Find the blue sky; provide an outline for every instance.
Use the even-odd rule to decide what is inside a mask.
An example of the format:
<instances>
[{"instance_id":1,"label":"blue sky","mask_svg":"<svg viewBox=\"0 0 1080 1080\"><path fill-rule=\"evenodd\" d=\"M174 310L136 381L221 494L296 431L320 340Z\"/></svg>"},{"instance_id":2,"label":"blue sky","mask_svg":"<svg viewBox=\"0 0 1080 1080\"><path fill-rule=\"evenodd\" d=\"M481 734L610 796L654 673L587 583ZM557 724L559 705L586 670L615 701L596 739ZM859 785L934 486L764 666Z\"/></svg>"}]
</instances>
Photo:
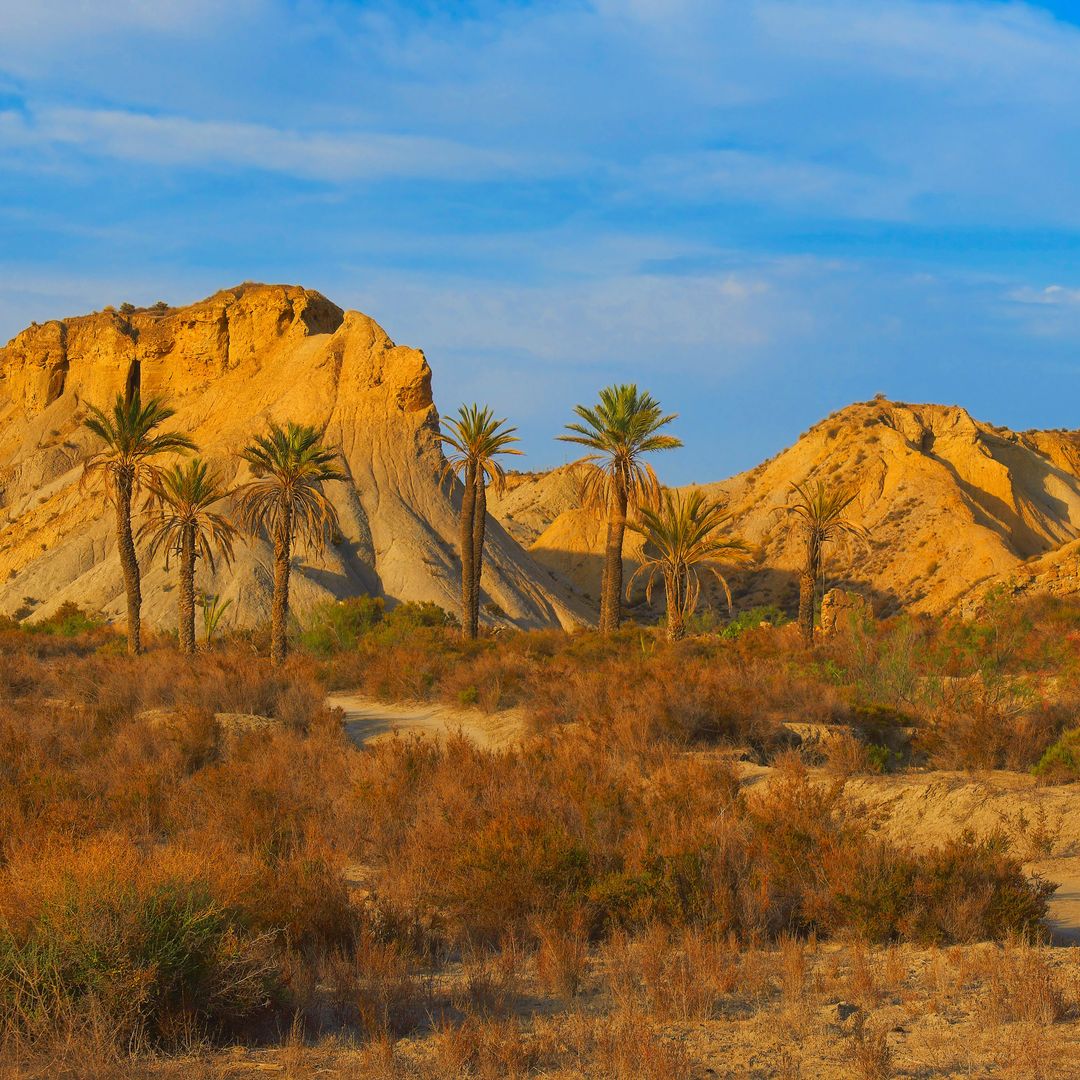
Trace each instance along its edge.
<instances>
[{"instance_id":1,"label":"blue sky","mask_svg":"<svg viewBox=\"0 0 1080 1080\"><path fill-rule=\"evenodd\" d=\"M662 462L670 481L717 479L769 456L831 410L880 391L900 400L960 403L982 418L1016 427L1080 426L1080 4L972 0L637 0L375 3L340 0L0 0L0 339L29 323L121 303L188 302L245 279L302 283L374 316L398 342L425 348L441 410L480 398L519 423L532 468L564 461L567 448L552 441L574 402L590 400L605 382L637 379L677 412L686 448Z\"/></svg>"}]
</instances>

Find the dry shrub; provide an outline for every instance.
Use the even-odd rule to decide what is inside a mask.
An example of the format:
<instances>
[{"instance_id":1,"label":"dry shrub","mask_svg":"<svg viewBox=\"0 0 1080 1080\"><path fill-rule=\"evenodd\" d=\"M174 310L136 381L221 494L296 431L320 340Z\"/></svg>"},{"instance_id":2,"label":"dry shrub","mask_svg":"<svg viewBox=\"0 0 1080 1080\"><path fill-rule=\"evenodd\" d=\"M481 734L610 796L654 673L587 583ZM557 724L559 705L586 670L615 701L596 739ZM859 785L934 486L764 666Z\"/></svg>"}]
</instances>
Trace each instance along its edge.
<instances>
[{"instance_id":1,"label":"dry shrub","mask_svg":"<svg viewBox=\"0 0 1080 1080\"><path fill-rule=\"evenodd\" d=\"M888 1028L868 1021L865 1014L860 1014L857 1018L853 1034L853 1060L857 1076L862 1080L887 1080L894 1075L892 1053L888 1043Z\"/></svg>"},{"instance_id":2,"label":"dry shrub","mask_svg":"<svg viewBox=\"0 0 1080 1080\"><path fill-rule=\"evenodd\" d=\"M691 1075L691 1062L687 1051L681 1044L662 1039L650 1017L639 1013L627 1012L596 1022L592 1029L588 1055L601 1075L612 1080L688 1080Z\"/></svg>"},{"instance_id":3,"label":"dry shrub","mask_svg":"<svg viewBox=\"0 0 1080 1080\"><path fill-rule=\"evenodd\" d=\"M395 910L414 911L458 940L496 941L507 932L527 937L535 921L585 911L592 936L623 928L704 926L746 940L851 929L876 942L899 938L937 943L1036 930L1046 908L1047 886L1027 879L1002 840L960 840L925 855L899 850L877 837L865 812L841 790L815 783L797 762L778 772L768 784L744 794L725 762L658 751L629 756L614 752L586 732L537 741L518 749L495 754L459 738L435 748L397 739L374 748L359 761L358 818L378 892ZM392 805L395 817L391 824L380 817Z\"/></svg>"},{"instance_id":4,"label":"dry shrub","mask_svg":"<svg viewBox=\"0 0 1080 1080\"><path fill-rule=\"evenodd\" d=\"M517 949L512 945L498 950L471 950L465 956L461 981L455 989L451 1002L459 1011L474 1018L504 1018L510 1015L520 991Z\"/></svg>"},{"instance_id":5,"label":"dry shrub","mask_svg":"<svg viewBox=\"0 0 1080 1080\"><path fill-rule=\"evenodd\" d=\"M119 1044L147 1041L182 1046L201 1031L219 1029L248 1019L265 1008L279 987L272 932L254 933L246 927L243 913L215 897L212 883L200 871L198 857L157 854L148 858L123 838L103 838L67 851L56 850L31 857L24 851L9 863L2 882L3 932L0 936L0 1001L8 1023L24 1037L48 1036L70 1011L84 1005L105 1017Z\"/></svg>"},{"instance_id":6,"label":"dry shrub","mask_svg":"<svg viewBox=\"0 0 1080 1080\"><path fill-rule=\"evenodd\" d=\"M807 964L807 950L804 941L785 935L780 942L780 975L781 997L785 1009L793 1014L806 1013L810 1004Z\"/></svg>"},{"instance_id":7,"label":"dry shrub","mask_svg":"<svg viewBox=\"0 0 1080 1080\"><path fill-rule=\"evenodd\" d=\"M547 991L568 1001L576 997L587 974L589 961L589 945L586 914L579 909L568 918L541 920L534 921L533 930L538 944L537 955L537 973L541 984Z\"/></svg>"},{"instance_id":8,"label":"dry shrub","mask_svg":"<svg viewBox=\"0 0 1080 1080\"><path fill-rule=\"evenodd\" d=\"M639 1012L664 1020L692 1021L712 1018L718 999L735 991L740 976L738 947L732 942L719 940L716 936L689 931L674 936L662 926L654 926L634 940L623 933L615 934L604 950L605 981L617 1009L627 1013Z\"/></svg>"},{"instance_id":9,"label":"dry shrub","mask_svg":"<svg viewBox=\"0 0 1080 1080\"><path fill-rule=\"evenodd\" d=\"M981 975L985 990L983 1013L994 1023L1023 1023L1049 1025L1061 1020L1068 1014L1069 1006L1065 992L1058 982L1054 970L1039 951L1024 944L1009 944L999 952L993 952Z\"/></svg>"},{"instance_id":10,"label":"dry shrub","mask_svg":"<svg viewBox=\"0 0 1080 1080\"><path fill-rule=\"evenodd\" d=\"M476 1077L480 1080L518 1080L536 1070L550 1055L550 1050L530 1037L520 1021L514 1018L468 1016L461 1024L438 1023L431 1037L434 1069L428 1074L431 1080L456 1080L465 1076Z\"/></svg>"},{"instance_id":11,"label":"dry shrub","mask_svg":"<svg viewBox=\"0 0 1080 1080\"><path fill-rule=\"evenodd\" d=\"M1026 769L1035 764L1060 732L1061 724L1053 712L1039 708L1032 688L1025 682L1006 677L977 676L946 682L931 722L916 734L915 749L925 754L934 767L967 770Z\"/></svg>"},{"instance_id":12,"label":"dry shrub","mask_svg":"<svg viewBox=\"0 0 1080 1080\"><path fill-rule=\"evenodd\" d=\"M849 732L843 731L831 735L823 747L828 771L833 774L842 778L881 771L874 763L867 745L861 740Z\"/></svg>"}]
</instances>

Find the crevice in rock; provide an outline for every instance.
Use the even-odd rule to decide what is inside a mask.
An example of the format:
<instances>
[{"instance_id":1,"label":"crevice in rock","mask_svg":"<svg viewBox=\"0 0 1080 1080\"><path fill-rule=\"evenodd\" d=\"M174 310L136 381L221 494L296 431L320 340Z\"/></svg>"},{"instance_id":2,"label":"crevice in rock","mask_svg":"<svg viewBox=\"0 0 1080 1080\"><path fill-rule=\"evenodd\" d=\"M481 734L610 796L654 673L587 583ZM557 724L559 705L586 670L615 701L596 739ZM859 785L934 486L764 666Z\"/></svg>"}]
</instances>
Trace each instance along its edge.
<instances>
[{"instance_id":1,"label":"crevice in rock","mask_svg":"<svg viewBox=\"0 0 1080 1080\"><path fill-rule=\"evenodd\" d=\"M125 402L130 403L137 393L141 395L141 361L137 358L133 358L130 363L125 386Z\"/></svg>"},{"instance_id":2,"label":"crevice in rock","mask_svg":"<svg viewBox=\"0 0 1080 1080\"><path fill-rule=\"evenodd\" d=\"M60 355L50 371L48 387L46 393L46 406L50 405L63 394L69 367L69 359L67 349L67 324L60 323Z\"/></svg>"}]
</instances>

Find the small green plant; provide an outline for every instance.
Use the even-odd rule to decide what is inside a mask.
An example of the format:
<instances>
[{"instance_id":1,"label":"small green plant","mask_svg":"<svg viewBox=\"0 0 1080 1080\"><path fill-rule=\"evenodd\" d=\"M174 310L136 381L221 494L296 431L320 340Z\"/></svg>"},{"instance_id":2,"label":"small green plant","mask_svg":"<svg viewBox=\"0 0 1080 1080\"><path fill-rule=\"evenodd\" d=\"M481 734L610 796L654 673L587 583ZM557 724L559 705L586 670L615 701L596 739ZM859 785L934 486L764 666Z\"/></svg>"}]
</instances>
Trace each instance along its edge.
<instances>
[{"instance_id":1,"label":"small green plant","mask_svg":"<svg viewBox=\"0 0 1080 1080\"><path fill-rule=\"evenodd\" d=\"M1054 744L1045 751L1039 761L1031 770L1034 775L1050 783L1067 783L1080 781L1080 728L1074 728L1063 733Z\"/></svg>"},{"instance_id":2,"label":"small green plant","mask_svg":"<svg viewBox=\"0 0 1080 1080\"><path fill-rule=\"evenodd\" d=\"M219 632L222 619L225 613L232 603L232 599L222 602L219 596L205 593L201 593L200 600L204 633L204 640L207 645L212 644Z\"/></svg>"},{"instance_id":3,"label":"small green plant","mask_svg":"<svg viewBox=\"0 0 1080 1080\"><path fill-rule=\"evenodd\" d=\"M868 765L875 773L886 773L892 771L893 763L899 757L886 746L872 743L867 745L866 752Z\"/></svg>"},{"instance_id":4,"label":"small green plant","mask_svg":"<svg viewBox=\"0 0 1080 1080\"><path fill-rule=\"evenodd\" d=\"M775 627L780 626L787 622L788 618L780 608L770 605L762 605L742 612L729 621L720 632L721 636L732 639L738 638L745 631L767 625Z\"/></svg>"}]
</instances>

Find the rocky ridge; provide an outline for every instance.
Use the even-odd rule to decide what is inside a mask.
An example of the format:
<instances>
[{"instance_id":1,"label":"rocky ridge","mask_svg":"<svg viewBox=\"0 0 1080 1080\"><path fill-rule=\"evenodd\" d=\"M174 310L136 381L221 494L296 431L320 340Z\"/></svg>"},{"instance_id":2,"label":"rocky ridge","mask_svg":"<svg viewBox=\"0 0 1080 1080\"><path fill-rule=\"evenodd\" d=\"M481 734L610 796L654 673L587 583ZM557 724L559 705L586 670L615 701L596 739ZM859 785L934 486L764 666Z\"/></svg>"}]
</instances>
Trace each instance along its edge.
<instances>
[{"instance_id":1,"label":"rocky ridge","mask_svg":"<svg viewBox=\"0 0 1080 1080\"><path fill-rule=\"evenodd\" d=\"M753 547L754 563L731 574L740 606L774 603L790 606L795 602L802 545L783 522L792 484L822 479L858 492L851 516L870 531L871 544L830 551L827 569L831 583L855 587L872 598L878 611L949 611L980 584L1016 578L1029 590L1042 581L1062 592L1077 590L1076 563L1067 553L1080 534L1080 432L1041 431L1017 433L976 420L964 409L953 406L906 404L879 399L846 407L809 429L795 444L755 468L727 480L703 485L705 492L729 505L733 530ZM597 596L604 534L595 518L552 499L548 525L530 546L537 561L572 580L581 592ZM531 493L518 489L517 500L530 503L533 525L544 519L541 505L548 481L540 476ZM628 548L628 569L632 569L634 548Z\"/></svg>"}]
</instances>

